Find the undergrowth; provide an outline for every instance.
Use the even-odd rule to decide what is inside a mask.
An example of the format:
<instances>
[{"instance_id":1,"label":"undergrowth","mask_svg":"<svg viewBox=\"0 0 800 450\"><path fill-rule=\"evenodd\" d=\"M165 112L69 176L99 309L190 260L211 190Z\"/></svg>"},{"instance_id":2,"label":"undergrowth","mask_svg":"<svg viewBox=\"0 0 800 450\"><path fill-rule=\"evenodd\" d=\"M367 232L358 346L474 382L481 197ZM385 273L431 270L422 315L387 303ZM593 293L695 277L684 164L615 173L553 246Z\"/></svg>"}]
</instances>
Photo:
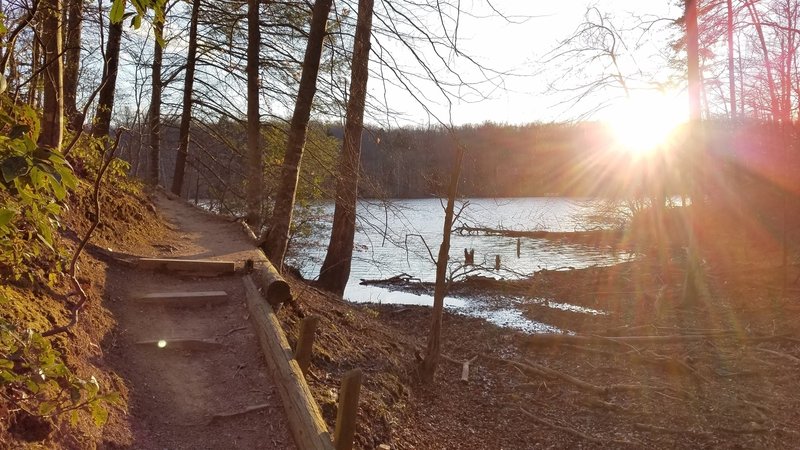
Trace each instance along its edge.
<instances>
[{"instance_id":1,"label":"undergrowth","mask_svg":"<svg viewBox=\"0 0 800 450\"><path fill-rule=\"evenodd\" d=\"M67 158L61 151L38 147L40 124L37 111L26 105L17 103L3 93L0 85L0 288L0 418L0 426L23 441L40 441L46 438L56 421L65 420L74 427L85 414L96 426L102 426L109 416L108 405L119 401L119 394L103 388L94 376L78 376L65 360L64 349L70 345L72 333L60 334L69 327L57 327L41 316L57 317L56 311L32 312L29 303L38 299L34 292L40 287L66 303L65 307L76 310L75 302L69 300L81 293L85 303L86 295L75 276L75 264L79 250L71 250L60 237L64 229L62 222L66 213L82 214L91 221L96 219L96 211L69 211L70 205L80 204L69 199L77 191L89 191L93 183L97 189L104 174L117 187L130 192L136 191L136 183L126 179L127 164L108 153L108 147L91 138L82 137ZM55 294L68 289L66 296ZM84 239L90 237L92 227ZM36 429L46 430L37 434Z\"/></svg>"}]
</instances>

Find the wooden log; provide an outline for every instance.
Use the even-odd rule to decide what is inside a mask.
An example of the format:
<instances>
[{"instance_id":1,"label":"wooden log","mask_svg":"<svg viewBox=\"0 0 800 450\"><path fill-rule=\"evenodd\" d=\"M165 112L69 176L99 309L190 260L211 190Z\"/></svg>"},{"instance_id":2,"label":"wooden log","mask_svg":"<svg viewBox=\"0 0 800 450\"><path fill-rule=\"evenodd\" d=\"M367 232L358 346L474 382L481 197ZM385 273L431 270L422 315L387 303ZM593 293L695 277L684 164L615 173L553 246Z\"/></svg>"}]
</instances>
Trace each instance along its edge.
<instances>
[{"instance_id":1,"label":"wooden log","mask_svg":"<svg viewBox=\"0 0 800 450\"><path fill-rule=\"evenodd\" d=\"M530 335L526 338L526 342L530 345L560 344L564 343L573 344L616 344L620 345L633 344L652 344L703 341L717 339L747 339L727 332L722 333L691 334L675 335L624 336L569 335L565 334L547 333Z\"/></svg>"},{"instance_id":2,"label":"wooden log","mask_svg":"<svg viewBox=\"0 0 800 450\"><path fill-rule=\"evenodd\" d=\"M291 290L289 286L278 271L271 263L264 253L262 249L258 248L259 240L249 226L244 222L240 222L245 233L257 249L257 260L252 262L252 270L251 274L255 283L259 288L270 305L277 309L283 304L292 300Z\"/></svg>"},{"instance_id":3,"label":"wooden log","mask_svg":"<svg viewBox=\"0 0 800 450\"><path fill-rule=\"evenodd\" d=\"M235 263L231 261L197 260L172 259L152 258L139 258L136 264L139 269L178 272L186 272L203 274L208 275L222 275L235 273Z\"/></svg>"},{"instance_id":4,"label":"wooden log","mask_svg":"<svg viewBox=\"0 0 800 450\"><path fill-rule=\"evenodd\" d=\"M243 278L246 289L246 296L248 308L262 351L267 361L267 367L281 397L293 437L298 448L312 450L316 449L333 450L332 440L319 408L314 400L297 362L293 358L293 353L272 308L268 304L262 296L249 274Z\"/></svg>"},{"instance_id":5,"label":"wooden log","mask_svg":"<svg viewBox=\"0 0 800 450\"><path fill-rule=\"evenodd\" d=\"M300 327L300 332L294 354L294 357L298 364L304 376L307 376L308 367L309 367L313 350L313 343L315 338L315 334L320 320L319 316L313 315L304 318L301 322Z\"/></svg>"},{"instance_id":6,"label":"wooden log","mask_svg":"<svg viewBox=\"0 0 800 450\"><path fill-rule=\"evenodd\" d=\"M224 291L208 291L206 292L169 292L151 293L143 295L134 299L138 303L150 305L185 307L225 304L229 299L228 294Z\"/></svg>"},{"instance_id":7,"label":"wooden log","mask_svg":"<svg viewBox=\"0 0 800 450\"><path fill-rule=\"evenodd\" d=\"M275 308L279 308L282 304L292 300L290 288L288 284L273 265L269 261L260 249L258 249L259 256L263 256L263 260L255 262L252 274L254 280L260 289L268 303Z\"/></svg>"},{"instance_id":8,"label":"wooden log","mask_svg":"<svg viewBox=\"0 0 800 450\"><path fill-rule=\"evenodd\" d=\"M352 450L357 420L359 398L363 375L361 369L353 369L345 374L342 380L339 395L336 424L334 435L334 444L336 450Z\"/></svg>"},{"instance_id":9,"label":"wooden log","mask_svg":"<svg viewBox=\"0 0 800 450\"><path fill-rule=\"evenodd\" d=\"M165 339L151 340L145 340L136 342L136 345L139 345L158 349L179 350L207 350L220 348L222 344L211 339L175 338L163 338Z\"/></svg>"}]
</instances>

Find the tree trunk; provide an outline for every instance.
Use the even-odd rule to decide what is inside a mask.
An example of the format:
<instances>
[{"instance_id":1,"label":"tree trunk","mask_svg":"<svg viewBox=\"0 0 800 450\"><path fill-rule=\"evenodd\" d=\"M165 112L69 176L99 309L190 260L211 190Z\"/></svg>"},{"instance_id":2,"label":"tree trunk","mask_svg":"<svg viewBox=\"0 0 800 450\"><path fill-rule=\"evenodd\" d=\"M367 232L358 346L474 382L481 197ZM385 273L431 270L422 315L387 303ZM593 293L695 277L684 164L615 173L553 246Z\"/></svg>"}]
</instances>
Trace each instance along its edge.
<instances>
[{"instance_id":1,"label":"tree trunk","mask_svg":"<svg viewBox=\"0 0 800 450\"><path fill-rule=\"evenodd\" d=\"M62 6L60 0L41 0L41 11L43 19L43 24L41 38L43 46L45 60L44 81L44 98L42 127L38 142L40 146L56 150L60 150L63 137L63 115L64 109L63 86L63 64L61 56L62 47L61 20Z\"/></svg>"},{"instance_id":2,"label":"tree trunk","mask_svg":"<svg viewBox=\"0 0 800 450\"><path fill-rule=\"evenodd\" d=\"M82 25L84 0L68 0L65 50L64 73L64 111L65 115L69 121L68 126L71 131L76 131L77 128L81 126L82 119L76 105L81 49Z\"/></svg>"},{"instance_id":3,"label":"tree trunk","mask_svg":"<svg viewBox=\"0 0 800 450\"><path fill-rule=\"evenodd\" d=\"M116 83L119 63L119 59L123 26L123 20L115 23L110 21L109 26L108 40L106 47L106 59L103 75L103 84L98 95L98 104L92 129L92 135L97 138L105 138L109 136L111 119L114 105Z\"/></svg>"},{"instance_id":4,"label":"tree trunk","mask_svg":"<svg viewBox=\"0 0 800 450\"><path fill-rule=\"evenodd\" d=\"M432 383L437 369L441 351L441 334L444 299L447 292L447 272L454 211L454 205L457 194L462 163L465 151L463 146L459 145L457 150L456 159L451 175L448 191L448 198L443 227L443 235L436 264L436 276L431 326L428 337L426 354L421 364L420 375L423 382Z\"/></svg>"},{"instance_id":5,"label":"tree trunk","mask_svg":"<svg viewBox=\"0 0 800 450\"><path fill-rule=\"evenodd\" d=\"M301 163L311 110L317 87L317 80L327 20L333 0L316 0L314 7L297 99L291 123L278 191L266 241L266 253L274 265L281 271L287 246Z\"/></svg>"},{"instance_id":6,"label":"tree trunk","mask_svg":"<svg viewBox=\"0 0 800 450\"><path fill-rule=\"evenodd\" d=\"M698 285L699 279L699 258L694 228L696 224L696 213L700 203L700 193L697 184L701 147L699 131L701 124L701 77L699 63L699 48L698 13L697 0L686 0L685 19L686 23L688 92L690 131L691 135L690 140L688 177L689 189L692 202L686 213L688 235L686 276L684 281L683 298L684 303L694 303L697 299L699 291Z\"/></svg>"},{"instance_id":7,"label":"tree trunk","mask_svg":"<svg viewBox=\"0 0 800 450\"><path fill-rule=\"evenodd\" d=\"M260 120L259 95L260 86L259 74L260 41L261 37L259 22L259 0L248 0L248 34L247 57L247 175L246 185L247 219L248 224L256 230L260 230L261 220L261 199L263 187L263 170L264 162L260 142L261 125Z\"/></svg>"},{"instance_id":8,"label":"tree trunk","mask_svg":"<svg viewBox=\"0 0 800 450\"><path fill-rule=\"evenodd\" d=\"M190 27L189 43L185 76L185 82L183 96L183 106L180 126L179 131L179 146L171 190L176 195L181 195L183 184L186 161L188 156L189 134L190 130L192 107L192 100L194 77L196 60L198 20L201 0L193 0Z\"/></svg>"},{"instance_id":9,"label":"tree trunk","mask_svg":"<svg viewBox=\"0 0 800 450\"><path fill-rule=\"evenodd\" d=\"M730 117L733 122L737 119L736 86L735 80L734 57L733 35L734 21L732 0L727 0L727 39L728 61L729 85L730 107Z\"/></svg>"},{"instance_id":10,"label":"tree trunk","mask_svg":"<svg viewBox=\"0 0 800 450\"><path fill-rule=\"evenodd\" d=\"M348 101L342 152L340 156L333 227L327 253L320 272L319 283L322 288L341 295L343 294L349 277L354 240L360 155L369 61L371 28L374 0L359 0L358 14L351 73L350 97Z\"/></svg>"},{"instance_id":11,"label":"tree trunk","mask_svg":"<svg viewBox=\"0 0 800 450\"><path fill-rule=\"evenodd\" d=\"M154 53L152 67L152 82L151 99L149 111L150 145L148 172L148 182L154 186L158 185L160 170L160 149L161 113L162 93L163 83L161 78L162 74L163 46L163 32L165 17L157 14L154 23L154 33L156 38L154 45Z\"/></svg>"},{"instance_id":12,"label":"tree trunk","mask_svg":"<svg viewBox=\"0 0 800 450\"><path fill-rule=\"evenodd\" d=\"M27 102L29 106L35 109L39 107L38 101L39 91L39 82L40 76L39 72L42 55L41 54L42 50L39 39L34 38L33 42L31 68L32 77L29 85ZM41 27L34 24L34 31L35 35L40 35ZM41 7L44 15L45 8Z\"/></svg>"}]
</instances>

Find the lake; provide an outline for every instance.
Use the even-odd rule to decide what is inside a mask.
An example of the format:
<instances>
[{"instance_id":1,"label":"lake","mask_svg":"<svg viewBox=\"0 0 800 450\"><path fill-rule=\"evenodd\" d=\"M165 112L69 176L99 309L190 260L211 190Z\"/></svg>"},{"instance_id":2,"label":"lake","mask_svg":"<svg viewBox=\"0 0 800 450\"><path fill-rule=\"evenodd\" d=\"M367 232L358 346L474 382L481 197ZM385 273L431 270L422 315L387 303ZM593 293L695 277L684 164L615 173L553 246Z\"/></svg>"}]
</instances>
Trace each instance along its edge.
<instances>
[{"instance_id":1,"label":"lake","mask_svg":"<svg viewBox=\"0 0 800 450\"><path fill-rule=\"evenodd\" d=\"M413 305L432 305L432 296L393 291L380 287L359 285L360 279L382 279L405 273L424 281L434 281L435 267L425 243L433 255L437 255L442 236L444 209L439 199L405 199L384 202L367 200L359 201L357 213L358 219L351 273L344 296L348 301ZM537 270L611 265L630 259L631 255L620 251L534 238L520 238L520 256L517 258L517 238L452 234L450 261L453 267L464 262L464 249L474 249L476 264L487 268L470 274L496 277L513 278L530 275ZM586 230L585 216L590 200L552 197L503 199L471 199L457 203L456 210L465 206L456 224L516 230L574 231ZM514 304L532 299L507 298L507 306L500 307L477 298L448 297L445 302L448 308L498 324L530 332L544 332L559 331L548 325L527 320L514 308ZM322 221L320 225L321 237L306 243L301 257L288 260L309 279L316 279L326 251L333 213L333 203L321 205ZM500 256L501 270L493 270L496 255Z\"/></svg>"}]
</instances>

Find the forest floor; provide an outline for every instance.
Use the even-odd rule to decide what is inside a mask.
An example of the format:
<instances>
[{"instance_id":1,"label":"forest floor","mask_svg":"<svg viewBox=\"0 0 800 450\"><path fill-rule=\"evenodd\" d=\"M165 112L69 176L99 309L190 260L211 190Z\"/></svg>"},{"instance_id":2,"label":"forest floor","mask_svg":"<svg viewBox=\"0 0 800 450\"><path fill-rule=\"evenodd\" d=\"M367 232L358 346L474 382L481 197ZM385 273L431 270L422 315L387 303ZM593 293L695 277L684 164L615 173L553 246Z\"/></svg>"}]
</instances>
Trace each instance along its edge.
<instances>
[{"instance_id":1,"label":"forest floor","mask_svg":"<svg viewBox=\"0 0 800 450\"><path fill-rule=\"evenodd\" d=\"M735 234L725 243L721 232L718 240L704 240L701 291L695 302L683 302L684 260L644 255L629 263L578 270L542 271L529 279L514 281L472 280L452 285L452 295L494 297L499 302L509 294L533 300L522 309L525 317L571 331L572 335L530 335L446 310L441 344L444 354L434 385L426 386L417 381L416 369L430 324L431 308L416 306L354 305L290 278L298 302L306 311L323 317L309 382L329 421L333 420L336 383L343 371L360 366L366 374L358 442L365 449L385 443L395 448L464 448L485 449L550 448L797 448L800 393L800 290L792 283L798 275L797 266L790 266L788 291L781 293L780 249L757 239L745 244ZM590 308L604 314L590 314L556 308L540 299ZM281 316L289 336L297 332L297 318L287 311ZM463 363L471 360L468 381L462 381Z\"/></svg>"},{"instance_id":2,"label":"forest floor","mask_svg":"<svg viewBox=\"0 0 800 450\"><path fill-rule=\"evenodd\" d=\"M796 448L800 402L800 290L793 286L782 294L775 247L733 245L721 242L714 249L706 248L702 294L695 303L681 303L682 261L645 256L613 267L539 272L528 280L497 282L477 280L453 286L452 294L502 297L509 294L587 307L605 314L589 314L550 307L549 303L532 302L524 309L525 316L575 333L541 338L446 310L442 338L443 357L433 386L420 383L416 372L430 320L431 308L351 304L289 274L295 305L277 313L291 344L295 344L301 318L312 313L321 318L307 380L331 430L335 420L338 387L343 374L354 367L364 371L355 447L369 450L385 443L393 449L668 448ZM240 277L204 279L138 271L125 261L130 256L217 258L243 262L253 250L234 221L199 211L182 201L154 196L155 210L146 202L112 209L85 256L81 280L91 289L93 301L73 335L69 359L79 373L96 373L102 385L119 390L125 404L112 408L110 420L101 431L82 424L85 434L74 438L60 425L43 444L47 448L291 448L278 396L267 376L241 300ZM191 311L135 306L128 301L133 296L156 290L189 290L228 290L232 304ZM198 336L214 340L223 348L198 352L160 350L136 345L139 340ZM38 320L64 321L49 303L30 305L43 310ZM265 409L218 420L211 415L239 411L256 404L266 404ZM463 363L471 360L467 381L463 381ZM798 270L792 265L789 280L793 282ZM79 233L83 224L70 224Z\"/></svg>"}]
</instances>

